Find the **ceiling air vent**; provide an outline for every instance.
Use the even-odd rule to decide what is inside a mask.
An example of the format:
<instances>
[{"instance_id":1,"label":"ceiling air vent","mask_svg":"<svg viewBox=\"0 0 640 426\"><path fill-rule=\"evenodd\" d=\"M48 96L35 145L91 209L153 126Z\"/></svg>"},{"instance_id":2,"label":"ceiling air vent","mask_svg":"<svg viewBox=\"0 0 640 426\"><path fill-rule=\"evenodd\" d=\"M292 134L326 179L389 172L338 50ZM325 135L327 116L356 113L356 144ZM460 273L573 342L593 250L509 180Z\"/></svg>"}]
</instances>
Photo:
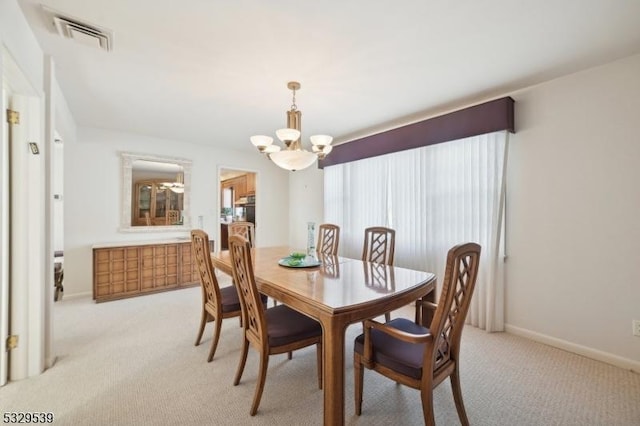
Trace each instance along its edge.
<instances>
[{"instance_id":1,"label":"ceiling air vent","mask_svg":"<svg viewBox=\"0 0 640 426\"><path fill-rule=\"evenodd\" d=\"M110 52L113 48L113 31L95 25L87 23L43 6L43 10L47 14L50 21L53 25L56 32L63 37L72 39L86 45L99 48Z\"/></svg>"}]
</instances>

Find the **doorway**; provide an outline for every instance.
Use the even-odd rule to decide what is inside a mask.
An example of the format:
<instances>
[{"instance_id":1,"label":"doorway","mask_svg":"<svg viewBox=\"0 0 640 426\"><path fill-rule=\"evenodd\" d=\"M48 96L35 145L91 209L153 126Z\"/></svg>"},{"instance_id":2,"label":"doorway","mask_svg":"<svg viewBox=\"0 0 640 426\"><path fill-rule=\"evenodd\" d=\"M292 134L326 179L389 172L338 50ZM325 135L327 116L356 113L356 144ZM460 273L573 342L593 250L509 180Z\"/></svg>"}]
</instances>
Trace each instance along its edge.
<instances>
[{"instance_id":1,"label":"doorway","mask_svg":"<svg viewBox=\"0 0 640 426\"><path fill-rule=\"evenodd\" d=\"M256 203L257 173L251 171L227 168L220 168L219 173L220 231L220 248L224 250L228 248L228 225L233 222L244 221L250 222L254 224L257 235L258 231L258 225L256 215Z\"/></svg>"}]
</instances>

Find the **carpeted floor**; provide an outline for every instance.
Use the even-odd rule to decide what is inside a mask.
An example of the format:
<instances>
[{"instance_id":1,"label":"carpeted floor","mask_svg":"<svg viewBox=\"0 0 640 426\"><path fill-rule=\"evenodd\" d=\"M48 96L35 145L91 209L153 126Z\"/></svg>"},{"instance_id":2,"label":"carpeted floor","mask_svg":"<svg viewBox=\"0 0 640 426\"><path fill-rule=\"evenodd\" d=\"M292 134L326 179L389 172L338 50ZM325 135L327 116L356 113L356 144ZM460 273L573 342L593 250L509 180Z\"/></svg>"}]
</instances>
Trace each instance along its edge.
<instances>
[{"instance_id":1,"label":"carpeted floor","mask_svg":"<svg viewBox=\"0 0 640 426\"><path fill-rule=\"evenodd\" d=\"M208 324L203 344L193 347L200 313L200 288L182 290L99 304L87 298L64 300L55 304L55 345L58 358L55 366L39 376L0 387L0 412L31 411L52 412L59 425L246 425L322 425L322 391L317 388L315 347L297 351L289 362L284 355L272 356L262 401L257 416L248 416L258 370L256 353L251 349L242 382L234 387L232 383L239 356L241 330L237 319L225 320L217 353L212 363L206 363L212 329ZM505 333L489 333L467 326L463 333L461 378L466 409L472 425L640 425L640 375ZM345 422L349 425L419 425L423 423L419 393L369 371L365 372L363 415L354 416L353 391L352 341L361 330L355 325L348 329L346 356L346 403ZM447 380L436 389L434 399L437 425L459 425L449 384ZM221 274L221 285L229 281Z\"/></svg>"}]
</instances>

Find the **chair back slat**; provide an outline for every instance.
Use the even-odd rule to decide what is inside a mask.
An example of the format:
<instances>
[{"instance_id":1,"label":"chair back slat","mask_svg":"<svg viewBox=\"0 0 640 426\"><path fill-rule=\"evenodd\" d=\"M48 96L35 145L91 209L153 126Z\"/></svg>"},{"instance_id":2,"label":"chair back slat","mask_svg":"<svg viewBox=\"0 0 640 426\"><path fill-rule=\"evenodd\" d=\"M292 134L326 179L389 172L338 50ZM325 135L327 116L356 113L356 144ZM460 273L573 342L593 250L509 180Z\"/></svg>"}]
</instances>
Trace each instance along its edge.
<instances>
[{"instance_id":1,"label":"chair back slat","mask_svg":"<svg viewBox=\"0 0 640 426\"><path fill-rule=\"evenodd\" d=\"M200 278L204 298L206 304L210 304L219 307L221 299L218 281L215 275L211 257L209 239L207 233L201 230L192 230L191 233L192 248Z\"/></svg>"},{"instance_id":2,"label":"chair back slat","mask_svg":"<svg viewBox=\"0 0 640 426\"><path fill-rule=\"evenodd\" d=\"M362 256L362 260L365 261L379 263L389 265L393 265L394 261L395 243L395 230L384 227L370 227L365 229L365 236Z\"/></svg>"},{"instance_id":3,"label":"chair back slat","mask_svg":"<svg viewBox=\"0 0 640 426\"><path fill-rule=\"evenodd\" d=\"M339 239L340 233L340 229L337 225L329 224L321 224L319 227L319 234L317 247L316 249L319 254L334 255L338 254Z\"/></svg>"},{"instance_id":4,"label":"chair back slat","mask_svg":"<svg viewBox=\"0 0 640 426\"><path fill-rule=\"evenodd\" d=\"M246 331L248 338L258 344L266 344L266 322L262 299L255 282L251 257L251 247L248 240L239 235L234 235L229 238L229 249L231 257L233 278L239 294L243 313L243 326Z\"/></svg>"},{"instance_id":5,"label":"chair back slat","mask_svg":"<svg viewBox=\"0 0 640 426\"><path fill-rule=\"evenodd\" d=\"M462 331L477 278L481 248L477 243L467 243L453 247L448 254L444 281L441 296L430 327L432 334L437 337L432 342L434 351L425 350L425 355L432 353L431 358L424 361L433 365L434 371L451 360L457 360L458 356Z\"/></svg>"}]
</instances>

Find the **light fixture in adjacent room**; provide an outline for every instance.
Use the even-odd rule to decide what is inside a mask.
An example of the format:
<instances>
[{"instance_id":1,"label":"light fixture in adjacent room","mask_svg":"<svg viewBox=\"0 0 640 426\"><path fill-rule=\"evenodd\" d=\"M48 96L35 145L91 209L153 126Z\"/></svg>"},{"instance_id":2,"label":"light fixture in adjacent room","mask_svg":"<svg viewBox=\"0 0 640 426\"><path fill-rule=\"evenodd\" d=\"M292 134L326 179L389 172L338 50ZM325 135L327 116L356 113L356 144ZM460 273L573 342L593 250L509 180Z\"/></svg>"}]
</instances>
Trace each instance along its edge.
<instances>
[{"instance_id":1,"label":"light fixture in adjacent room","mask_svg":"<svg viewBox=\"0 0 640 426\"><path fill-rule=\"evenodd\" d=\"M170 189L172 192L180 194L180 193L184 193L184 174L181 172L177 173L175 182L163 182L160 187L161 190Z\"/></svg>"},{"instance_id":2,"label":"light fixture in adjacent room","mask_svg":"<svg viewBox=\"0 0 640 426\"><path fill-rule=\"evenodd\" d=\"M253 145L257 147L260 152L265 154L272 161L281 168L292 171L301 170L311 166L318 158L321 159L331 152L332 148L331 144L333 137L326 135L315 135L310 137L312 148L312 152L304 149L300 140L301 134L301 112L297 108L295 96L296 91L300 89L301 86L299 82L290 82L286 85L293 93L292 104L290 109L287 113L287 127L276 131L276 135L285 145L284 149L277 145L273 144L273 138L265 135L257 135L250 138Z\"/></svg>"}]
</instances>

